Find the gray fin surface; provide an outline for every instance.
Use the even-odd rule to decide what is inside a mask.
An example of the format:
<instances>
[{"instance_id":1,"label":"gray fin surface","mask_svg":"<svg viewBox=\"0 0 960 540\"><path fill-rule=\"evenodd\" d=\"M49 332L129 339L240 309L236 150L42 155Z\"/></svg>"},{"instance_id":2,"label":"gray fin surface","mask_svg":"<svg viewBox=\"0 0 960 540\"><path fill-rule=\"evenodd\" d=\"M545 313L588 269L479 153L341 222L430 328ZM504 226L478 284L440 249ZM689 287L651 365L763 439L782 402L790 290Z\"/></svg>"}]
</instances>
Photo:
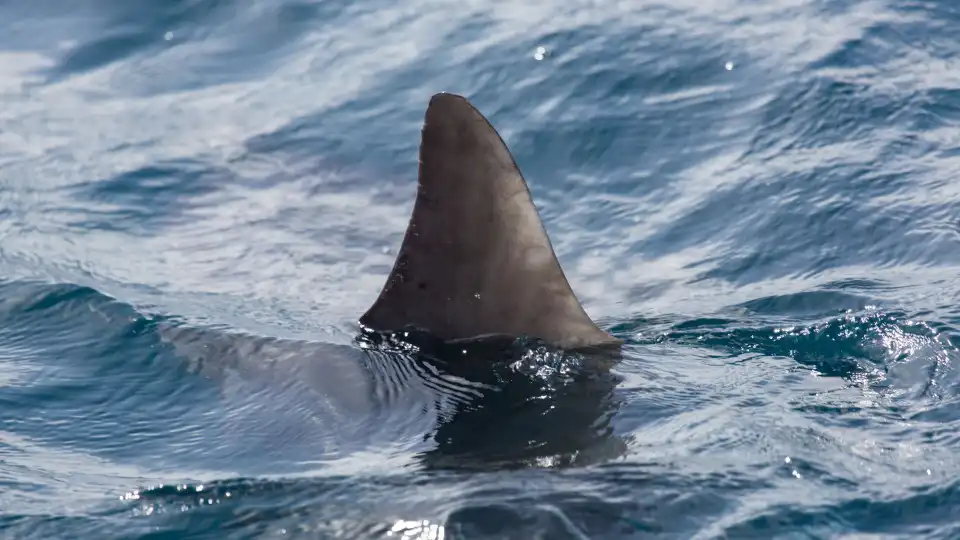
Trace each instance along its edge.
<instances>
[{"instance_id":1,"label":"gray fin surface","mask_svg":"<svg viewBox=\"0 0 960 540\"><path fill-rule=\"evenodd\" d=\"M492 125L468 100L455 94L441 93L432 96L426 112L421 139L418 190L413 212L398 256L378 299L360 319L362 326L378 331L397 331L412 326L449 342L494 336L533 337L563 348L615 345L622 342L599 328L584 311L562 271L524 179L506 145Z\"/></svg>"}]
</instances>

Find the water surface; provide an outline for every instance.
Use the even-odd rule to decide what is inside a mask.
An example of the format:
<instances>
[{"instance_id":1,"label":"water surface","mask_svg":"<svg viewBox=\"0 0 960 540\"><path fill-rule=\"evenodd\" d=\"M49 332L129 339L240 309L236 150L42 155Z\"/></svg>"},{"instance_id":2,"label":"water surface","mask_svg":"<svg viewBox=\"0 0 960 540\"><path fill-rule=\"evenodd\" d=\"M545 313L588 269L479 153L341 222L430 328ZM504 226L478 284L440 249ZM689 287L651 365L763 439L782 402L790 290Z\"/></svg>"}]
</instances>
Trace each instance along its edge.
<instances>
[{"instance_id":1,"label":"water surface","mask_svg":"<svg viewBox=\"0 0 960 540\"><path fill-rule=\"evenodd\" d=\"M10 538L375 538L745 538L956 538L960 533L958 354L960 239L960 66L954 33L960 14L954 2L777 0L460 2L166 1L54 0L0 4L0 378L0 532ZM402 348L356 341L356 319L376 297L400 243L414 195L420 123L431 93L464 93L497 125L524 172L566 273L589 314L627 343L622 360L604 374L540 348L490 369L432 361Z\"/></svg>"}]
</instances>

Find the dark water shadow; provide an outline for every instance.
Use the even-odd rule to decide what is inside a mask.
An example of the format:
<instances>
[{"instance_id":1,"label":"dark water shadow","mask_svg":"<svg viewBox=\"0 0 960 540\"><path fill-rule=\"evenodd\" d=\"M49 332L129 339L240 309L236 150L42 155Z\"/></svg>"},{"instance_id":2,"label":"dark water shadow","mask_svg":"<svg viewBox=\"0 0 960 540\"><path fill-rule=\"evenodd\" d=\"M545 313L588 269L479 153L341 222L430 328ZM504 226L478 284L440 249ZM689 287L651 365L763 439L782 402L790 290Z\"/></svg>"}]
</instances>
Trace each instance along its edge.
<instances>
[{"instance_id":1,"label":"dark water shadow","mask_svg":"<svg viewBox=\"0 0 960 540\"><path fill-rule=\"evenodd\" d=\"M472 471L515 469L530 467L558 468L584 466L617 458L626 453L627 443L614 432L611 420L622 404L615 390L621 378L610 369L620 358L620 351L598 349L572 353L522 339L493 339L465 344L441 343L421 334L408 333L402 342L394 338L364 334L358 340L366 349L382 354L410 354L434 373L442 373L446 380L461 380L473 389L473 399L458 402L456 410L442 420L434 435L435 447L419 456L421 464L428 469Z\"/></svg>"}]
</instances>

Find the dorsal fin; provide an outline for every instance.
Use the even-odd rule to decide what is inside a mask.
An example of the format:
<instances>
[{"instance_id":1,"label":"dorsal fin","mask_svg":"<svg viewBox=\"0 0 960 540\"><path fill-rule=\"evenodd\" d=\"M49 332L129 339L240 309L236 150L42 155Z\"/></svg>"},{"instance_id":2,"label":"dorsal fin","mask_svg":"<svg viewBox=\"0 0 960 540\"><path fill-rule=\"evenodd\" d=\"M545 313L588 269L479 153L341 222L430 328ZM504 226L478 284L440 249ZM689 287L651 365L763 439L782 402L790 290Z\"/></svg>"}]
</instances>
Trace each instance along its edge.
<instances>
[{"instance_id":1,"label":"dorsal fin","mask_svg":"<svg viewBox=\"0 0 960 540\"><path fill-rule=\"evenodd\" d=\"M563 273L535 207L525 181L505 143L485 117L463 97L447 93L433 95L426 112L421 141L418 191L412 215L396 262L376 302L359 321L366 327L380 331L396 331L412 325L447 341L493 335L526 336L567 348L621 343L595 325L582 308Z\"/></svg>"}]
</instances>

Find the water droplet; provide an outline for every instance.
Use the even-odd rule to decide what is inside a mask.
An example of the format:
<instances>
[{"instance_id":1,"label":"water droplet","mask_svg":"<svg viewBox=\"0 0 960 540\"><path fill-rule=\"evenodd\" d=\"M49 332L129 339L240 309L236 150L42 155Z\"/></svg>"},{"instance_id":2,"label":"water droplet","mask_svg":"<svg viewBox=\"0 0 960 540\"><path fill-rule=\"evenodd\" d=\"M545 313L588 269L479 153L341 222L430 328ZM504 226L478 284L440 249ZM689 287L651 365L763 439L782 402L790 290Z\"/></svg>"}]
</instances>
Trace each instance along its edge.
<instances>
[{"instance_id":1,"label":"water droplet","mask_svg":"<svg viewBox=\"0 0 960 540\"><path fill-rule=\"evenodd\" d=\"M173 32L169 31L164 34L164 39L167 41L171 41L173 37Z\"/></svg>"},{"instance_id":2,"label":"water droplet","mask_svg":"<svg viewBox=\"0 0 960 540\"><path fill-rule=\"evenodd\" d=\"M535 51L533 55L534 59L539 61L544 59L546 55L546 51L545 47L541 46L538 46Z\"/></svg>"},{"instance_id":3,"label":"water droplet","mask_svg":"<svg viewBox=\"0 0 960 540\"><path fill-rule=\"evenodd\" d=\"M731 61L727 61L724 66L727 71L731 71L734 67L734 63Z\"/></svg>"}]
</instances>

